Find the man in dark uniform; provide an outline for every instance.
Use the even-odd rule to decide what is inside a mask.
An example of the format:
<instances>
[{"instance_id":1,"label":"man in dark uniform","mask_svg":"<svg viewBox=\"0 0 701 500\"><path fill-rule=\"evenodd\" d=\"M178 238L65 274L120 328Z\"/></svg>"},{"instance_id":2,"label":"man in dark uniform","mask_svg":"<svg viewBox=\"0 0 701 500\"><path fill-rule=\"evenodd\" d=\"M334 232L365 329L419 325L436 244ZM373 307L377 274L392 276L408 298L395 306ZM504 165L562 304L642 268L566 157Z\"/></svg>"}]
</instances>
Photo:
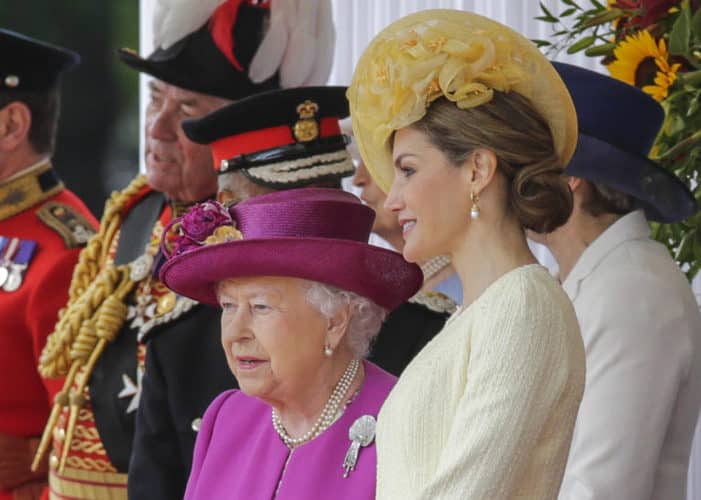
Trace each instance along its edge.
<instances>
[{"instance_id":1,"label":"man in dark uniform","mask_svg":"<svg viewBox=\"0 0 701 500\"><path fill-rule=\"evenodd\" d=\"M47 472L45 463L40 464L36 472L31 472L30 465L55 394L61 385L41 379L36 369L40 353L63 305L67 301L72 272L81 248L94 232L97 222L83 203L61 183L51 165L60 105L59 79L62 73L76 65L80 59L76 53L0 29L0 185L0 329L0 365L4 368L0 381L0 500L16 498L38 498L46 483Z\"/></svg>"}]
</instances>

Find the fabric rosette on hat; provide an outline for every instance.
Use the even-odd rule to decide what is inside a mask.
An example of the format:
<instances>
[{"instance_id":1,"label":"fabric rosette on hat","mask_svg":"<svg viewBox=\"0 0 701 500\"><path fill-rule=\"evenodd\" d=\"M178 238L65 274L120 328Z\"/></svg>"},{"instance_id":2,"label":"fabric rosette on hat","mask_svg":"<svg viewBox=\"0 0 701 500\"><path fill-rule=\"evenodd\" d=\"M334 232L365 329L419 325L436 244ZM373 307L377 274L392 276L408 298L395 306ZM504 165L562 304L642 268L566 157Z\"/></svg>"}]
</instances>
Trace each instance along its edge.
<instances>
[{"instance_id":1,"label":"fabric rosette on hat","mask_svg":"<svg viewBox=\"0 0 701 500\"><path fill-rule=\"evenodd\" d=\"M577 122L573 103L564 84L551 64L528 39L499 23L473 13L451 10L426 10L407 16L387 27L374 38L358 62L348 94L353 128L360 152L369 170L381 188L387 192L393 178L390 141L394 132L420 120L432 102L441 97L454 102L459 108L470 108L488 103L495 92L516 92L528 99L549 124L557 152L564 167L573 154L577 140Z\"/></svg>"},{"instance_id":2,"label":"fabric rosette on hat","mask_svg":"<svg viewBox=\"0 0 701 500\"><path fill-rule=\"evenodd\" d=\"M294 277L323 283L367 297L383 308L392 310L415 294L422 284L422 271L417 265L406 262L398 252L367 244L375 213L352 194L337 189L301 188L276 192L251 198L228 208L215 201L209 201L195 206L184 216L174 221L164 232L162 248L168 259L160 271L160 279L171 289L180 294L210 305L217 305L216 284L229 278L264 276ZM172 248L167 248L170 230L178 233Z\"/></svg>"},{"instance_id":3,"label":"fabric rosette on hat","mask_svg":"<svg viewBox=\"0 0 701 500\"><path fill-rule=\"evenodd\" d=\"M162 246L167 254L173 255L179 255L189 250L205 245L227 241L241 239L242 235L236 228L236 224L226 207L217 201L207 201L194 206L182 217L173 221L172 225L177 229L179 234L174 243L174 247L171 254L171 250L167 248L167 240L163 240Z\"/></svg>"}]
</instances>

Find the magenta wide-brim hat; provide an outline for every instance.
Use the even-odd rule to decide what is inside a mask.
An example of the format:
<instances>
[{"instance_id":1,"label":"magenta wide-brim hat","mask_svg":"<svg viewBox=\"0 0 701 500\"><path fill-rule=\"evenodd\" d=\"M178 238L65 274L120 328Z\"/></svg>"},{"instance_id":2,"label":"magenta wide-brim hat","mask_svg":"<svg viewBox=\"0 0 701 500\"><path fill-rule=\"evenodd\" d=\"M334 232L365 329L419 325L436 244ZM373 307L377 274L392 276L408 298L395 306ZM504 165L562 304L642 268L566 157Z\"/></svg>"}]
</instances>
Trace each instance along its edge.
<instances>
[{"instance_id":1,"label":"magenta wide-brim hat","mask_svg":"<svg viewBox=\"0 0 701 500\"><path fill-rule=\"evenodd\" d=\"M391 311L415 294L422 285L423 276L419 266L406 262L399 253L366 243L375 214L351 194L333 189L302 188L259 196L234 207L230 210L244 239L201 246L170 258L161 269L160 278L172 291L206 304L217 305L216 284L230 278L265 276L278 276L299 278L319 282L356 293Z\"/></svg>"}]
</instances>

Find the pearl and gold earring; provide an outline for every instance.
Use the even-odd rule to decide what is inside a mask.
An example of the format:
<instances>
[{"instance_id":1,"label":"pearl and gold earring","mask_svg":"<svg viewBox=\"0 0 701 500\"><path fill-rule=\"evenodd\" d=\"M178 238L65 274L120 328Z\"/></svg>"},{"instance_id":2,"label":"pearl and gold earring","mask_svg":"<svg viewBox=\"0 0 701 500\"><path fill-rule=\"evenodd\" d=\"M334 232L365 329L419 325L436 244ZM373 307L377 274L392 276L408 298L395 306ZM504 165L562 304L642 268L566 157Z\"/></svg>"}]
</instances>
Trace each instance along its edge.
<instances>
[{"instance_id":1,"label":"pearl and gold earring","mask_svg":"<svg viewBox=\"0 0 701 500\"><path fill-rule=\"evenodd\" d=\"M479 195L474 193L474 192L475 191L471 192L470 197L472 203L472 207L470 211L470 216L472 220L475 220L479 218L481 213L480 209L478 205L479 199Z\"/></svg>"},{"instance_id":2,"label":"pearl and gold earring","mask_svg":"<svg viewBox=\"0 0 701 500\"><path fill-rule=\"evenodd\" d=\"M331 357L333 353L333 350L331 346L327 344L324 349L324 355L327 357Z\"/></svg>"}]
</instances>

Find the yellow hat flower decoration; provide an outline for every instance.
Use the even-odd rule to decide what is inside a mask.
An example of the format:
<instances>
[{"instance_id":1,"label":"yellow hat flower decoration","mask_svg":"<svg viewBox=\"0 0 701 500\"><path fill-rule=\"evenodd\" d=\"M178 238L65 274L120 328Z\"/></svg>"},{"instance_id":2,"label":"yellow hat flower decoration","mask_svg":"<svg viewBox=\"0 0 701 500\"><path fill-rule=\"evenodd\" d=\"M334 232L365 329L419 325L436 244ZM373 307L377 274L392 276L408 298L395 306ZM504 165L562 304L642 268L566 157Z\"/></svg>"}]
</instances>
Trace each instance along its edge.
<instances>
[{"instance_id":1,"label":"yellow hat flower decoration","mask_svg":"<svg viewBox=\"0 0 701 500\"><path fill-rule=\"evenodd\" d=\"M350 104L353 129L361 155L372 176L383 190L388 191L394 176L389 140L394 132L420 120L432 102L443 96L463 109L479 106L491 101L494 92L517 92L530 100L536 110L545 118L551 129L556 149L564 167L573 154L577 140L577 122L573 103L564 84L550 63L529 40L507 27L487 18L469 12L450 10L426 10L407 16L392 24L376 36L360 58L347 94Z\"/></svg>"}]
</instances>

